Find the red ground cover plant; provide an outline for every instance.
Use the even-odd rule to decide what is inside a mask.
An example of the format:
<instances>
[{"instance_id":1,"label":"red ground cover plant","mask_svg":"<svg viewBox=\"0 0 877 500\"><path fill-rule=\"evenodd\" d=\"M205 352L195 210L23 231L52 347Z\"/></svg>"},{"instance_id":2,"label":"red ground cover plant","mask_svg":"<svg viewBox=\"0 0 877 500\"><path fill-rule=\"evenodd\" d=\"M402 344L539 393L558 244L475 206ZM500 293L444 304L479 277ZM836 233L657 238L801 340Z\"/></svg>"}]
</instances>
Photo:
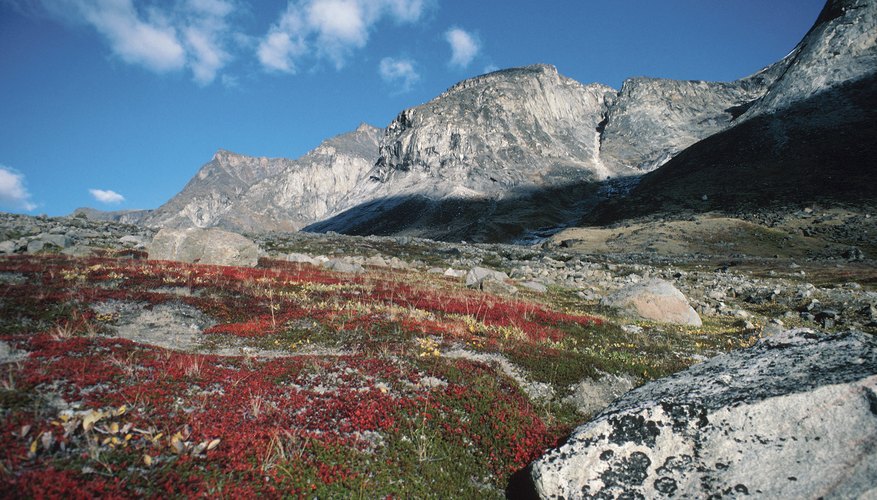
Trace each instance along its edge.
<instances>
[{"instance_id":1,"label":"red ground cover plant","mask_svg":"<svg viewBox=\"0 0 877 500\"><path fill-rule=\"evenodd\" d=\"M0 368L0 494L5 497L244 496L478 496L500 492L509 476L556 442L569 428L546 424L515 382L488 364L439 356L441 347L463 346L488 350L541 349L548 352L571 331L583 331L599 322L592 317L556 312L538 304L486 295L451 286L419 286L404 275L380 274L350 278L309 266L264 262L260 268L236 268L110 258L79 259L57 256L0 258L0 339L16 354ZM151 308L161 304L183 304L197 309L217 322L203 331L206 339L263 342L288 354L274 357L230 356L172 351L115 337L112 333L118 318L96 312L97 305L115 301ZM332 353L295 350L304 341L344 348Z\"/></svg>"}]
</instances>

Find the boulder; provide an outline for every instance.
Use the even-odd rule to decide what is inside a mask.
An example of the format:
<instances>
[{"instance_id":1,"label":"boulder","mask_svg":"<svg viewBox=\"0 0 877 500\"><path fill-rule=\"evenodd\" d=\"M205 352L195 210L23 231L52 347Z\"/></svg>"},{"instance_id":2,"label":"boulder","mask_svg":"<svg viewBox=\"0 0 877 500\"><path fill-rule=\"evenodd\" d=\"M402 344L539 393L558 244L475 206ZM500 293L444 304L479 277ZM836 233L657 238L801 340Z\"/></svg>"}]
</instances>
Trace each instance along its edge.
<instances>
[{"instance_id":1,"label":"boulder","mask_svg":"<svg viewBox=\"0 0 877 500\"><path fill-rule=\"evenodd\" d=\"M0 242L0 254L12 254L17 250L18 246L16 242L11 240Z\"/></svg>"},{"instance_id":2,"label":"boulder","mask_svg":"<svg viewBox=\"0 0 877 500\"><path fill-rule=\"evenodd\" d=\"M300 253L290 253L286 255L286 261L296 263L309 264L315 266L319 266L320 262L308 255Z\"/></svg>"},{"instance_id":3,"label":"boulder","mask_svg":"<svg viewBox=\"0 0 877 500\"><path fill-rule=\"evenodd\" d=\"M565 444L546 453L529 467L530 487L541 498L697 498L753 495L766 498L794 498L817 497L861 498L877 494L877 337L854 331L833 335L800 328L762 339L752 348L721 355L672 376L630 391L585 425L576 429Z\"/></svg>"},{"instance_id":4,"label":"boulder","mask_svg":"<svg viewBox=\"0 0 877 500\"><path fill-rule=\"evenodd\" d=\"M444 276L449 277L456 278L460 278L466 276L467 272L462 270L456 270L452 268L447 268L443 273Z\"/></svg>"},{"instance_id":5,"label":"boulder","mask_svg":"<svg viewBox=\"0 0 877 500\"><path fill-rule=\"evenodd\" d=\"M126 235L119 238L119 242L127 246L131 246L136 248L140 248L146 245L143 240L142 236L130 235Z\"/></svg>"},{"instance_id":6,"label":"boulder","mask_svg":"<svg viewBox=\"0 0 877 500\"><path fill-rule=\"evenodd\" d=\"M520 285L534 292L542 294L547 292L548 288L544 284L534 281L525 281L520 283Z\"/></svg>"},{"instance_id":7,"label":"boulder","mask_svg":"<svg viewBox=\"0 0 877 500\"><path fill-rule=\"evenodd\" d=\"M28 242L27 247L27 253L35 253L44 250L48 247L58 249L64 249L71 245L71 239L65 234L59 234L41 233L37 238Z\"/></svg>"},{"instance_id":8,"label":"boulder","mask_svg":"<svg viewBox=\"0 0 877 500\"><path fill-rule=\"evenodd\" d=\"M482 267L472 267L466 275L466 286L472 288L481 288L481 283L486 279L490 279L502 282L510 278L506 273Z\"/></svg>"},{"instance_id":9,"label":"boulder","mask_svg":"<svg viewBox=\"0 0 877 500\"><path fill-rule=\"evenodd\" d=\"M324 268L337 272L346 273L361 273L365 271L362 265L345 261L341 259L330 259L322 264Z\"/></svg>"},{"instance_id":10,"label":"boulder","mask_svg":"<svg viewBox=\"0 0 877 500\"><path fill-rule=\"evenodd\" d=\"M499 280L489 277L482 280L479 284L479 289L484 292L499 295L513 295L519 291L515 286L504 281Z\"/></svg>"},{"instance_id":11,"label":"boulder","mask_svg":"<svg viewBox=\"0 0 877 500\"><path fill-rule=\"evenodd\" d=\"M159 231L147 247L148 256L149 260L167 260L183 262L218 265L252 267L257 264L260 251L258 246L254 242L239 234L213 228L209 229L194 228L184 229L172 229L166 228Z\"/></svg>"},{"instance_id":12,"label":"boulder","mask_svg":"<svg viewBox=\"0 0 877 500\"><path fill-rule=\"evenodd\" d=\"M617 309L623 314L651 321L701 327L702 323L699 316L689 304L685 296L671 283L662 279L653 278L634 284L625 287L613 294L601 300L601 305Z\"/></svg>"},{"instance_id":13,"label":"boulder","mask_svg":"<svg viewBox=\"0 0 877 500\"><path fill-rule=\"evenodd\" d=\"M599 378L595 379L588 378L572 386L570 394L562 401L576 408L577 412L585 416L591 416L603 409L620 396L634 388L636 380L628 375L618 375L606 373L601 373Z\"/></svg>"}]
</instances>

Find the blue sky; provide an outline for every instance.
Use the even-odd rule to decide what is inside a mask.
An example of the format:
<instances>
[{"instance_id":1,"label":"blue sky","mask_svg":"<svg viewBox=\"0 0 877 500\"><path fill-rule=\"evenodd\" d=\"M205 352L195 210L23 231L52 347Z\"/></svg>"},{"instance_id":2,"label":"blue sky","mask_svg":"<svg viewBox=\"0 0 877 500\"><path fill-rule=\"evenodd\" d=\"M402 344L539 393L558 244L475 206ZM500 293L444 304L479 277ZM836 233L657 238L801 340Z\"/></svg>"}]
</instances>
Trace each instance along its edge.
<instances>
[{"instance_id":1,"label":"blue sky","mask_svg":"<svg viewBox=\"0 0 877 500\"><path fill-rule=\"evenodd\" d=\"M175 195L219 147L248 155L298 158L324 139L353 129L363 121L383 128L403 109L428 101L458 81L494 69L541 63L555 64L561 73L583 82L600 82L619 88L626 77L639 76L729 81L752 73L786 55L813 24L824 2L816 0L301 0L0 0L0 210L34 214L65 215L81 205L110 210L157 207Z\"/></svg>"}]
</instances>

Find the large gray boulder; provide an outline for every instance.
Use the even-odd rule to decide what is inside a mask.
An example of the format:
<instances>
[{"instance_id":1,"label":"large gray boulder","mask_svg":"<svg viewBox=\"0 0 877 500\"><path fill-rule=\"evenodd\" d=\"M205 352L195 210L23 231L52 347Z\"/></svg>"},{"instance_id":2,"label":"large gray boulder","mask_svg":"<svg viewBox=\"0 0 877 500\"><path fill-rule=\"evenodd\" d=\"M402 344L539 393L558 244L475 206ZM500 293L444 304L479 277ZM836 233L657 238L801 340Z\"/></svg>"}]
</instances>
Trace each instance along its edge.
<instances>
[{"instance_id":1,"label":"large gray boulder","mask_svg":"<svg viewBox=\"0 0 877 500\"><path fill-rule=\"evenodd\" d=\"M738 497L753 495L764 498L871 497L877 493L877 338L857 331L830 335L800 328L760 340L753 348L725 354L629 392L588 423L576 429L566 443L533 462L530 473L537 494L543 498L703 498L711 496Z\"/></svg>"},{"instance_id":2,"label":"large gray boulder","mask_svg":"<svg viewBox=\"0 0 877 500\"><path fill-rule=\"evenodd\" d=\"M239 234L217 229L201 229L197 228L183 229L174 229L166 228L159 231L147 247L148 256L149 260L166 260L195 263L218 265L253 267L257 264L260 252L258 247L254 242Z\"/></svg>"},{"instance_id":3,"label":"large gray boulder","mask_svg":"<svg viewBox=\"0 0 877 500\"><path fill-rule=\"evenodd\" d=\"M617 309L623 314L642 319L660 322L692 326L701 326L702 322L699 316L689 304L685 296L670 282L659 279L650 279L623 288L615 293L606 297L601 301L601 305Z\"/></svg>"},{"instance_id":4,"label":"large gray boulder","mask_svg":"<svg viewBox=\"0 0 877 500\"><path fill-rule=\"evenodd\" d=\"M480 288L482 283L486 280L490 280L503 282L509 279L508 275L503 272L476 266L469 270L465 277L466 286L472 288Z\"/></svg>"},{"instance_id":5,"label":"large gray boulder","mask_svg":"<svg viewBox=\"0 0 877 500\"><path fill-rule=\"evenodd\" d=\"M28 253L36 253L48 248L57 249L64 249L71 245L71 239L65 234L59 234L41 233L37 238L28 242L27 247Z\"/></svg>"}]
</instances>

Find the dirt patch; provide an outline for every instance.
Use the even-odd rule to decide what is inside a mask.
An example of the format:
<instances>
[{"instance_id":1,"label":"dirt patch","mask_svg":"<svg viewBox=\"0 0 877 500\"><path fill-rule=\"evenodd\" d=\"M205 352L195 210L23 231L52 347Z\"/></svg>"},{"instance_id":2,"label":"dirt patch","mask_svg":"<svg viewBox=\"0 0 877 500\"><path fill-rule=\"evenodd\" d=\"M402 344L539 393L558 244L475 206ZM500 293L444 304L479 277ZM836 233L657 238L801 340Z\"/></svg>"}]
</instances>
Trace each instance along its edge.
<instances>
[{"instance_id":1,"label":"dirt patch","mask_svg":"<svg viewBox=\"0 0 877 500\"><path fill-rule=\"evenodd\" d=\"M819 253L843 253L844 247L818 237L806 237L790 227L771 228L743 220L724 217L698 217L694 220L660 222L656 221L632 224L613 228L575 228L566 230L552 237L553 241L574 251L591 254L608 253L654 253L660 255L702 254L727 256L737 254L758 257L804 258Z\"/></svg>"}]
</instances>

